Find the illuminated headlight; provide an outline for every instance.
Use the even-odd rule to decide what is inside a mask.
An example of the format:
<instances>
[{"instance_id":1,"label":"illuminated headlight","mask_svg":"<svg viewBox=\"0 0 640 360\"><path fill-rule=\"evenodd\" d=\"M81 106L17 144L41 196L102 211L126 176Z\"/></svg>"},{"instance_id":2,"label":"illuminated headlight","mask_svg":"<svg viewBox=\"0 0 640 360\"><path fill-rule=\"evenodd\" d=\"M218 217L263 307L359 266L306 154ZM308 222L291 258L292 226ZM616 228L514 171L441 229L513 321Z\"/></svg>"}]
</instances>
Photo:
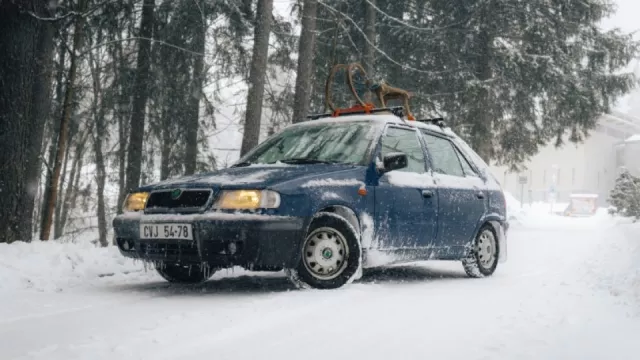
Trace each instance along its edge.
<instances>
[{"instance_id":1,"label":"illuminated headlight","mask_svg":"<svg viewBox=\"0 0 640 360\"><path fill-rule=\"evenodd\" d=\"M269 209L278 208L280 205L280 195L276 192L268 190L235 190L233 191L223 191L214 205L214 208L219 209L242 210L249 210L262 208L265 209Z\"/></svg>"},{"instance_id":2,"label":"illuminated headlight","mask_svg":"<svg viewBox=\"0 0 640 360\"><path fill-rule=\"evenodd\" d=\"M131 212L143 210L149 197L149 192L135 192L129 194L126 199L123 208L123 212Z\"/></svg>"}]
</instances>

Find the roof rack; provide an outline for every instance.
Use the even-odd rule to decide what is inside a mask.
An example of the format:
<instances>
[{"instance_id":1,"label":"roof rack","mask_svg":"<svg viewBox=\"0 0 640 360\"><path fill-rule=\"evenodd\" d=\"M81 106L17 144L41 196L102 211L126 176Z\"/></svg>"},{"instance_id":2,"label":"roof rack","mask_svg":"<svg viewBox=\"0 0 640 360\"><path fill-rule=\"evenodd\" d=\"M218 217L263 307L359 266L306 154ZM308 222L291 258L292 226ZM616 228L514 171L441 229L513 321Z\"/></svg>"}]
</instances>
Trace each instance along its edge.
<instances>
[{"instance_id":1,"label":"roof rack","mask_svg":"<svg viewBox=\"0 0 640 360\"><path fill-rule=\"evenodd\" d=\"M330 113L318 114L306 116L310 120L315 120L323 118L332 117L337 117L349 115L366 114L371 114L385 112L389 112L403 120L404 110L402 106L379 108L372 108L374 107L356 105L350 108L343 109L339 109L334 112Z\"/></svg>"},{"instance_id":2,"label":"roof rack","mask_svg":"<svg viewBox=\"0 0 640 360\"><path fill-rule=\"evenodd\" d=\"M436 118L422 119L415 120L422 123L435 125L440 127L442 128L446 127L445 126L444 118L440 117Z\"/></svg>"}]
</instances>

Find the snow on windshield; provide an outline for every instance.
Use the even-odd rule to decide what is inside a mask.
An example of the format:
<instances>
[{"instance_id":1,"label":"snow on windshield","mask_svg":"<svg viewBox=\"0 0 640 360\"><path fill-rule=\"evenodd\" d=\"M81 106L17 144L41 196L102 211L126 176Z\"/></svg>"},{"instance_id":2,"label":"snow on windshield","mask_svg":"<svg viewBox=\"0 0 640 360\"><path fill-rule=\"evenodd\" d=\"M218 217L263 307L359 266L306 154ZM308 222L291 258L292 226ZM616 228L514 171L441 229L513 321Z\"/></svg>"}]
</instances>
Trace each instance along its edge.
<instances>
[{"instance_id":1,"label":"snow on windshield","mask_svg":"<svg viewBox=\"0 0 640 360\"><path fill-rule=\"evenodd\" d=\"M242 175L220 174L206 176L198 175L184 178L178 177L148 185L151 186L162 186L174 184L179 184L193 182L199 182L223 185L246 184L260 182L268 178L272 174L278 172L278 170L264 170L248 173L243 173Z\"/></svg>"},{"instance_id":2,"label":"snow on windshield","mask_svg":"<svg viewBox=\"0 0 640 360\"><path fill-rule=\"evenodd\" d=\"M314 126L309 125L289 128L260 146L246 158L240 161L252 163L275 163L281 161L306 159L327 162L358 164L364 164L371 143L374 138L376 126L367 122L349 122L330 124L326 123Z\"/></svg>"}]
</instances>

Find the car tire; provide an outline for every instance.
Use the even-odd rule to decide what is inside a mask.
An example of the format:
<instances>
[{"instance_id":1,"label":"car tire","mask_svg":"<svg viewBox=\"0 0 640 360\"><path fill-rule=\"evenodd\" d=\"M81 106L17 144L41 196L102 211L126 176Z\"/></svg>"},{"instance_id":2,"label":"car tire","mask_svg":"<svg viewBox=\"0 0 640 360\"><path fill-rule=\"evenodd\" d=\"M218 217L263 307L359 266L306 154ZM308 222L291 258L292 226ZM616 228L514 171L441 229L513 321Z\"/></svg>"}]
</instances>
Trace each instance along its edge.
<instances>
[{"instance_id":1,"label":"car tire","mask_svg":"<svg viewBox=\"0 0 640 360\"><path fill-rule=\"evenodd\" d=\"M155 267L158 274L170 283L185 284L199 284L209 279L213 275L214 271L206 269L198 265L188 266L190 265L170 264L165 263Z\"/></svg>"},{"instance_id":2,"label":"car tire","mask_svg":"<svg viewBox=\"0 0 640 360\"><path fill-rule=\"evenodd\" d=\"M344 218L334 213L320 213L314 218L300 247L301 257L297 267L286 270L286 274L295 285L300 288L331 289L339 288L352 281L361 268L361 258L362 252L358 234L351 224Z\"/></svg>"},{"instance_id":3,"label":"car tire","mask_svg":"<svg viewBox=\"0 0 640 360\"><path fill-rule=\"evenodd\" d=\"M463 267L468 276L475 278L480 278L490 276L494 273L497 267L499 254L500 255L499 242L495 232L490 225L484 225L477 234L474 240L471 252L468 257L462 260Z\"/></svg>"}]
</instances>

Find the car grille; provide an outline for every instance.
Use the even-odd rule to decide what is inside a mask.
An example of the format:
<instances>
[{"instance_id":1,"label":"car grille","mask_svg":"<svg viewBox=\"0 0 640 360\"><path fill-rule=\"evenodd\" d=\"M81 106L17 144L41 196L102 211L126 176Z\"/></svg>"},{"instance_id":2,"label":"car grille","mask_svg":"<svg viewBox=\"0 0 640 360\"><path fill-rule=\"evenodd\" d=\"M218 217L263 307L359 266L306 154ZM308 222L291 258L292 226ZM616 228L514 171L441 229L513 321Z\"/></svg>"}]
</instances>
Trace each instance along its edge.
<instances>
[{"instance_id":1,"label":"car grille","mask_svg":"<svg viewBox=\"0 0 640 360\"><path fill-rule=\"evenodd\" d=\"M206 189L183 189L178 197L172 197L174 190L167 190L155 191L150 194L145 209L145 213L187 213L198 212L204 209L208 204L208 202L212 194L212 190Z\"/></svg>"},{"instance_id":2,"label":"car grille","mask_svg":"<svg viewBox=\"0 0 640 360\"><path fill-rule=\"evenodd\" d=\"M167 259L177 259L194 258L199 256L198 248L195 242L186 243L140 243L140 255L143 257L156 257L161 256Z\"/></svg>"}]
</instances>

